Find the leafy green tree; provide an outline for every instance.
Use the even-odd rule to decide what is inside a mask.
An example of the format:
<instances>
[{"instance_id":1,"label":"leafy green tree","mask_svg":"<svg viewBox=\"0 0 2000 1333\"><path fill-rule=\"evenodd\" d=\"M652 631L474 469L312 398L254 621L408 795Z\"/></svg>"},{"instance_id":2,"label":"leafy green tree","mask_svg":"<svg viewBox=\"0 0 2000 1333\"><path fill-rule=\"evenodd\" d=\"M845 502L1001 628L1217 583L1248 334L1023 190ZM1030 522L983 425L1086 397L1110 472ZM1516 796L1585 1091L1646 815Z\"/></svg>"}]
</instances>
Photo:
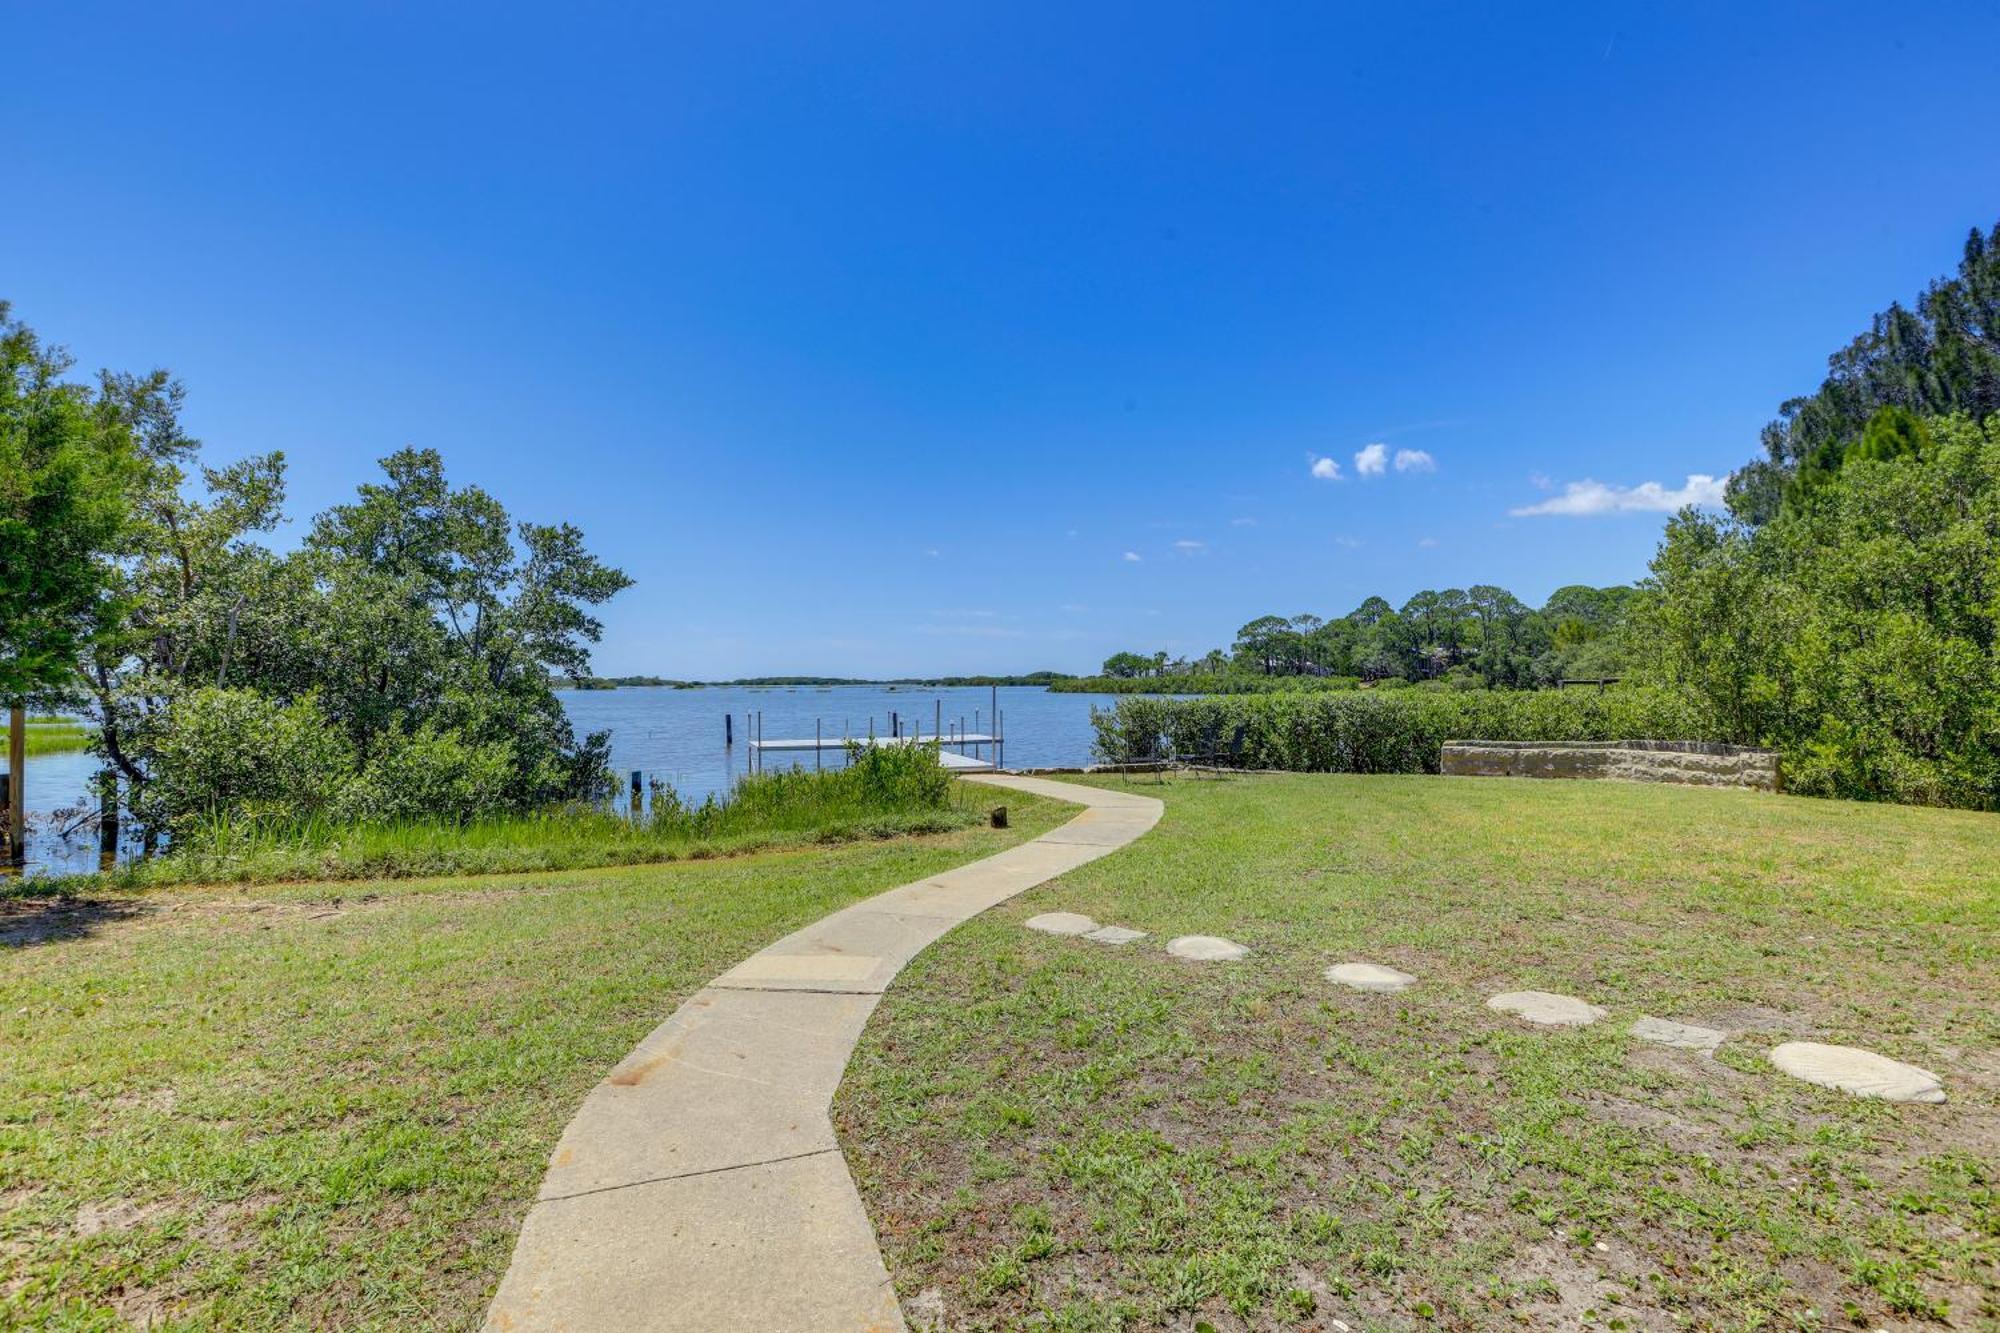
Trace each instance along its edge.
<instances>
[{"instance_id":1,"label":"leafy green tree","mask_svg":"<svg viewBox=\"0 0 2000 1333\"><path fill-rule=\"evenodd\" d=\"M549 683L552 676L581 676L602 627L591 611L629 582L589 554L574 526L515 523L491 497L474 487L453 490L434 451L404 451L384 461L385 480L362 487L357 501L321 515L302 549L279 557L257 540L283 517L284 460L274 453L189 475L199 446L178 429L179 386L160 378L107 384L107 397L141 442L142 475L130 489L133 522L112 574L120 617L91 644L86 659L106 754L129 779L130 805L147 829L182 828L210 811L243 814L250 803L289 816L402 817L421 793L429 815L458 819L491 808L523 809L596 790L603 783L608 737L577 738ZM315 724L334 732L349 787L276 806L218 768L193 763L183 737L198 720L219 753L243 753L275 708L287 719L309 706ZM255 706L217 703L246 695L262 701Z\"/></svg>"},{"instance_id":2,"label":"leafy green tree","mask_svg":"<svg viewBox=\"0 0 2000 1333\"><path fill-rule=\"evenodd\" d=\"M1151 659L1133 652L1126 651L1113 654L1104 661L1101 670L1102 675L1117 678L1134 678L1151 674L1153 665Z\"/></svg>"},{"instance_id":3,"label":"leafy green tree","mask_svg":"<svg viewBox=\"0 0 2000 1333\"><path fill-rule=\"evenodd\" d=\"M1728 484L1731 511L1752 524L1769 521L1783 509L1795 473L1838 471L1844 451L1860 437L1881 408L1899 408L1921 417L1963 412L1978 422L2000 411L2000 223L1986 234L1974 228L1966 240L1956 276L1934 282L1911 309L1898 303L1874 317L1870 328L1829 359L1828 375L1816 393L1787 401L1761 435L1766 456L1741 468Z\"/></svg>"},{"instance_id":4,"label":"leafy green tree","mask_svg":"<svg viewBox=\"0 0 2000 1333\"><path fill-rule=\"evenodd\" d=\"M75 689L78 652L99 632L111 605L108 558L127 526L126 488L136 463L131 434L90 388L63 379L73 362L59 349L48 347L0 301L0 704L20 704L32 697L64 694Z\"/></svg>"},{"instance_id":5,"label":"leafy green tree","mask_svg":"<svg viewBox=\"0 0 2000 1333\"><path fill-rule=\"evenodd\" d=\"M1285 617L1266 615L1247 623L1238 630L1233 650L1236 659L1266 675L1277 674L1297 656L1296 635Z\"/></svg>"},{"instance_id":6,"label":"leafy green tree","mask_svg":"<svg viewBox=\"0 0 2000 1333\"><path fill-rule=\"evenodd\" d=\"M1736 740L1779 745L1785 752L1788 784L1796 790L1841 796L1992 808L2000 803L2000 506L2000 419L1980 426L1961 416L1926 422L1922 451L1851 457L1812 494L1760 527L1685 511L1671 522L1633 621L1647 650L1640 659L1649 677L1689 691L1707 710L1715 730Z\"/></svg>"}]
</instances>

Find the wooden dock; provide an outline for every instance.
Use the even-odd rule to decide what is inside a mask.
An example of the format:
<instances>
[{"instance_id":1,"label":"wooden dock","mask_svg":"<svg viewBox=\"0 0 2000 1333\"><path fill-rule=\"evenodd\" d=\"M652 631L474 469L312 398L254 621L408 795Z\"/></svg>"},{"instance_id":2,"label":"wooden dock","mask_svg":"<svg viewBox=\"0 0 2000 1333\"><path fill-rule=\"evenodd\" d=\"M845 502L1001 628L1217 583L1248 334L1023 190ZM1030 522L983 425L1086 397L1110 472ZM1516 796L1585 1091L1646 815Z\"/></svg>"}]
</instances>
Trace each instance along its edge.
<instances>
[{"instance_id":1,"label":"wooden dock","mask_svg":"<svg viewBox=\"0 0 2000 1333\"><path fill-rule=\"evenodd\" d=\"M748 744L760 767L763 754L784 752L843 753L849 745L882 746L937 745L941 766L954 771L991 771L997 766L991 761L954 751L959 747L992 747L1000 740L997 736L984 733L955 733L948 731L942 735L912 736L811 737L750 740Z\"/></svg>"}]
</instances>

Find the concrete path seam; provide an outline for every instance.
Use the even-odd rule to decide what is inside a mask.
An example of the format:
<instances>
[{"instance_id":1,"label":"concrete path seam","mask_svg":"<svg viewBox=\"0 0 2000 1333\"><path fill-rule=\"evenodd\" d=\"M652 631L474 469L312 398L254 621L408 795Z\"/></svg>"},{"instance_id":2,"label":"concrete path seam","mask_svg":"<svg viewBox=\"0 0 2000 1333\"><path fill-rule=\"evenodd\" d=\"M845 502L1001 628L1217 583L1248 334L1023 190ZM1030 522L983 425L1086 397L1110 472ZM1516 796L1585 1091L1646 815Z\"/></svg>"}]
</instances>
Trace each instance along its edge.
<instances>
[{"instance_id":1,"label":"concrete path seam","mask_svg":"<svg viewBox=\"0 0 2000 1333\"><path fill-rule=\"evenodd\" d=\"M889 983L918 952L967 919L1134 841L1157 823L1165 807L1157 798L1023 776L981 773L960 779L1085 806L1068 824L991 856L851 904L753 954L696 992L618 1064L585 1100L561 1137L486 1319L487 1333L589 1333L600 1330L802 1333L847 1330L897 1331L906 1327L870 1223L833 1131L830 1104L855 1044Z\"/></svg>"},{"instance_id":2,"label":"concrete path seam","mask_svg":"<svg viewBox=\"0 0 2000 1333\"><path fill-rule=\"evenodd\" d=\"M615 1190L632 1189L700 1176L773 1165L838 1151L838 1148L822 1148L811 1152L794 1154L752 1162L711 1168L672 1175L615 1184L569 1194L543 1195L536 1202L543 1204L582 1198Z\"/></svg>"}]
</instances>

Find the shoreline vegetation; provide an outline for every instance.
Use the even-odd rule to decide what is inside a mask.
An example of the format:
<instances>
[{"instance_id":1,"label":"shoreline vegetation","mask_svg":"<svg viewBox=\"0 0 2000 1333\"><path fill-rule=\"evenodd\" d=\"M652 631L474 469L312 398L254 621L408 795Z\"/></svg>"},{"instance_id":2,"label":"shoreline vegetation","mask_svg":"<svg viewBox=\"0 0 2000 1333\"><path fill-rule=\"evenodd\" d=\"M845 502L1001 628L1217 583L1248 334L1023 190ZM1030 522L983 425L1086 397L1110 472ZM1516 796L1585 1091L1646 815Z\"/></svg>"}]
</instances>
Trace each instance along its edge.
<instances>
[{"instance_id":1,"label":"shoreline vegetation","mask_svg":"<svg viewBox=\"0 0 2000 1333\"><path fill-rule=\"evenodd\" d=\"M24 729L27 757L32 758L44 755L74 752L87 749L90 743L90 731L83 724L72 719L54 716L37 716L28 718Z\"/></svg>"},{"instance_id":2,"label":"shoreline vegetation","mask_svg":"<svg viewBox=\"0 0 2000 1333\"><path fill-rule=\"evenodd\" d=\"M682 680L644 675L613 677L587 676L552 681L553 688L599 691L627 688L701 689L706 688L776 688L866 686L912 686L952 688L1004 686L1054 686L1076 678L1062 672L1044 671L1018 675L976 675L884 678L853 678L822 676L770 676L711 681Z\"/></svg>"},{"instance_id":3,"label":"shoreline vegetation","mask_svg":"<svg viewBox=\"0 0 2000 1333\"><path fill-rule=\"evenodd\" d=\"M1528 741L1596 741L1643 737L1714 740L1691 701L1677 692L1635 685L1602 690L1536 690L1286 692L1253 696L1186 698L1124 698L1111 708L1093 711L1094 748L1101 759L1119 764L1178 758L1218 757L1237 767L1298 772L1373 774L1437 774L1445 741L1471 738Z\"/></svg>"},{"instance_id":4,"label":"shoreline vegetation","mask_svg":"<svg viewBox=\"0 0 2000 1333\"><path fill-rule=\"evenodd\" d=\"M1192 696L1341 691L1362 688L1362 683L1353 676L1268 676L1237 672L1211 673L1201 672L1180 675L1131 677L1108 676L1074 677L1049 685L1051 693L1086 693L1120 695L1167 695ZM1407 684L1396 679L1390 687Z\"/></svg>"},{"instance_id":5,"label":"shoreline vegetation","mask_svg":"<svg viewBox=\"0 0 2000 1333\"><path fill-rule=\"evenodd\" d=\"M703 860L758 852L953 832L983 821L991 801L955 782L929 746L856 748L845 767L821 771L783 770L747 776L722 800L687 804L666 784L653 787L646 810L634 816L605 805L574 805L530 812L500 812L474 819L421 818L386 821L282 820L266 822L220 810L190 824L175 843L155 856L93 874L35 876L0 889L0 899L75 895L100 890L139 890L188 885L373 880L551 871Z\"/></svg>"}]
</instances>

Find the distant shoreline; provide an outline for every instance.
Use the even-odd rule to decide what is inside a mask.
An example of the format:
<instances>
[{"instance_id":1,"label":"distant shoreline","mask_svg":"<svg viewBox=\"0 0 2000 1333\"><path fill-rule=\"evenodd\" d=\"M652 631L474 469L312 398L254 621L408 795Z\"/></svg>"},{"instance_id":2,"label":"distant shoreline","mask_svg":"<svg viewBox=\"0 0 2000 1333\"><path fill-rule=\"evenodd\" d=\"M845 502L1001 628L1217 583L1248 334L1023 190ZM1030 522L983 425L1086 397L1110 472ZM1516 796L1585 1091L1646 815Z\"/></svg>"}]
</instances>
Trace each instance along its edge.
<instances>
[{"instance_id":1,"label":"distant shoreline","mask_svg":"<svg viewBox=\"0 0 2000 1333\"><path fill-rule=\"evenodd\" d=\"M694 681L648 676L602 677L593 676L554 682L557 689L600 691L628 688L662 688L685 689L722 688L872 686L985 687L1049 686L1078 678L1067 673L1039 672L1023 675L996 675L884 678L849 678L806 676L782 676L743 678L718 681Z\"/></svg>"}]
</instances>

